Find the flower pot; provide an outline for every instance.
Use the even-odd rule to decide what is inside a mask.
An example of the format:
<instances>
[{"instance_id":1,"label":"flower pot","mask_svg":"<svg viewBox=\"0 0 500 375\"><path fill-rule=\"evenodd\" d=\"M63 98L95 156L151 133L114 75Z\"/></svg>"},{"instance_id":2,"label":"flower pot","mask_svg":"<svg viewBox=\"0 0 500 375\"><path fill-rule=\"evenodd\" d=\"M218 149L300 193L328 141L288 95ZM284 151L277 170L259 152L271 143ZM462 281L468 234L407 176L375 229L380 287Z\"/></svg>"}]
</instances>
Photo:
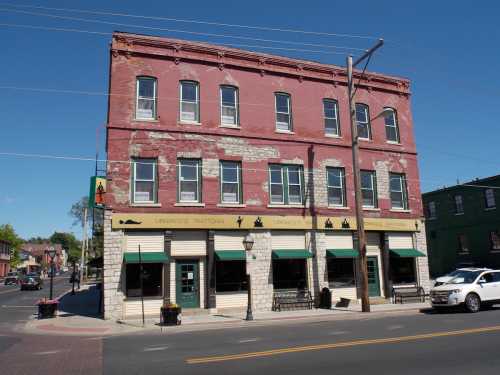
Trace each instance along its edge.
<instances>
[{"instance_id":1,"label":"flower pot","mask_svg":"<svg viewBox=\"0 0 500 375\"><path fill-rule=\"evenodd\" d=\"M181 323L181 307L177 306L173 307L171 306L167 306L165 307L161 307L160 316L160 324L163 325L169 326L180 325Z\"/></svg>"},{"instance_id":2,"label":"flower pot","mask_svg":"<svg viewBox=\"0 0 500 375\"><path fill-rule=\"evenodd\" d=\"M42 302L38 303L38 319L41 319L54 318L57 310L58 304L57 302Z\"/></svg>"}]
</instances>

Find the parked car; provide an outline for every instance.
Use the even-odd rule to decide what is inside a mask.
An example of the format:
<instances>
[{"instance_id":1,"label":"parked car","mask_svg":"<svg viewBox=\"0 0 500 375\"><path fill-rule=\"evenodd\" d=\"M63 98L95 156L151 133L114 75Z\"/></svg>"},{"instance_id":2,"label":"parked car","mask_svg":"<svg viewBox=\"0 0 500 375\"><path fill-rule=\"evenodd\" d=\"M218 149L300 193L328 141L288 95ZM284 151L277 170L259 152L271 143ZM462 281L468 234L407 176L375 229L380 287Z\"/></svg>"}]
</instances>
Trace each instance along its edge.
<instances>
[{"instance_id":1,"label":"parked car","mask_svg":"<svg viewBox=\"0 0 500 375\"><path fill-rule=\"evenodd\" d=\"M480 269L466 269L458 271L455 276L445 284L432 288L430 294L432 306L437 309L463 305L467 311L474 313L479 311L482 306L486 307L500 302L500 270Z\"/></svg>"},{"instance_id":2,"label":"parked car","mask_svg":"<svg viewBox=\"0 0 500 375\"><path fill-rule=\"evenodd\" d=\"M465 271L470 270L468 271L490 270L487 268L475 268L469 267L467 268L459 268L443 276L436 278L434 285L434 287L441 285L442 285L448 282L452 279L462 271Z\"/></svg>"},{"instance_id":3,"label":"parked car","mask_svg":"<svg viewBox=\"0 0 500 375\"><path fill-rule=\"evenodd\" d=\"M41 277L38 274L34 273L28 273L30 274L26 274L23 278L22 277L20 282L21 286L20 289L22 290L31 289L35 290L39 290L43 288L43 281Z\"/></svg>"},{"instance_id":4,"label":"parked car","mask_svg":"<svg viewBox=\"0 0 500 375\"><path fill-rule=\"evenodd\" d=\"M8 272L8 273L5 278L4 283L6 285L17 285L19 282L19 277L17 272Z\"/></svg>"}]
</instances>

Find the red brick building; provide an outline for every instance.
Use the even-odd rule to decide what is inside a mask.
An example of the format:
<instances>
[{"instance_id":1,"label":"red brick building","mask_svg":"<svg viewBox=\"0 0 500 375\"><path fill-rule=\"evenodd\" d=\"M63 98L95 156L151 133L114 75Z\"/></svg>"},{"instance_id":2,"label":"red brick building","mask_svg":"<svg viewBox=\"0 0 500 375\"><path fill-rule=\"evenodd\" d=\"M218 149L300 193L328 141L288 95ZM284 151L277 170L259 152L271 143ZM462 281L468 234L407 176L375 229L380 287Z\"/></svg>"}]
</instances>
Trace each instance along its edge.
<instances>
[{"instance_id":1,"label":"red brick building","mask_svg":"<svg viewBox=\"0 0 500 375\"><path fill-rule=\"evenodd\" d=\"M246 270L251 274L255 309L271 310L274 291L284 289L308 288L315 296L324 286L332 288L334 300L342 297L357 300L357 263L351 143L345 68L194 42L116 32L111 43L107 145L108 158L104 255L105 313L109 319L138 313L137 266L138 246L148 264L147 309L156 315L162 300L176 302L185 307L217 309L245 306L246 302ZM410 103L410 82L406 79L379 74L355 72L355 79L361 78L356 95L356 115L361 142L360 151L370 271L370 294L374 297L390 297L392 285L419 284L428 289L428 271L417 159ZM248 257L243 251L242 239L249 233L254 238L254 246Z\"/></svg>"}]
</instances>

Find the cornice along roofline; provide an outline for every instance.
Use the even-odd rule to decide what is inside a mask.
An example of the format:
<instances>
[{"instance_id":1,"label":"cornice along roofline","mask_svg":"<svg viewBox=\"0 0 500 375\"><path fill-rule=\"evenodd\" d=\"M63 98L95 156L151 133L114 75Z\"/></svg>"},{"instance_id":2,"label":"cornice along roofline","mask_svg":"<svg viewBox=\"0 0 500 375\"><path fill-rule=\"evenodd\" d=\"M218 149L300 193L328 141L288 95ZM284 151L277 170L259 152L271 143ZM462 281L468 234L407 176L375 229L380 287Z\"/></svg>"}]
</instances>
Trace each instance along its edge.
<instances>
[{"instance_id":1,"label":"cornice along roofline","mask_svg":"<svg viewBox=\"0 0 500 375\"><path fill-rule=\"evenodd\" d=\"M219 65L220 70L226 66L235 66L258 71L263 75L267 73L283 74L297 77L300 80L307 78L314 80L331 81L334 85L338 83L347 84L346 69L335 65L322 64L316 62L285 57L204 43L184 40L119 32L114 32L111 48L114 55L120 53L130 56L134 54L173 59L178 64L180 60L201 61ZM359 85L371 89L394 92L407 96L411 94L409 89L410 83L409 79L370 72L365 72L365 77ZM362 71L354 70L354 77L359 78ZM160 51L167 49L167 53Z\"/></svg>"}]
</instances>

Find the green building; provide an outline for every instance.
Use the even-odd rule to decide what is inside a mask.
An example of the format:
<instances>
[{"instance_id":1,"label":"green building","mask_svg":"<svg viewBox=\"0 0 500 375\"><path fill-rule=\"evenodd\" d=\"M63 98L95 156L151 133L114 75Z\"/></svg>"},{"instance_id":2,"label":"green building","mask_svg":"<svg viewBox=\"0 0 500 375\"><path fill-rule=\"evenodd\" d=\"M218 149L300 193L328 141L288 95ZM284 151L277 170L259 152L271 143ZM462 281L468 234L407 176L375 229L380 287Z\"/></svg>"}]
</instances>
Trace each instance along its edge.
<instances>
[{"instance_id":1,"label":"green building","mask_svg":"<svg viewBox=\"0 0 500 375\"><path fill-rule=\"evenodd\" d=\"M500 174L492 177L476 180L466 183L429 192L422 194L423 201L426 218L426 230L429 264L431 277L438 277L460 266L470 265L500 268Z\"/></svg>"}]
</instances>

